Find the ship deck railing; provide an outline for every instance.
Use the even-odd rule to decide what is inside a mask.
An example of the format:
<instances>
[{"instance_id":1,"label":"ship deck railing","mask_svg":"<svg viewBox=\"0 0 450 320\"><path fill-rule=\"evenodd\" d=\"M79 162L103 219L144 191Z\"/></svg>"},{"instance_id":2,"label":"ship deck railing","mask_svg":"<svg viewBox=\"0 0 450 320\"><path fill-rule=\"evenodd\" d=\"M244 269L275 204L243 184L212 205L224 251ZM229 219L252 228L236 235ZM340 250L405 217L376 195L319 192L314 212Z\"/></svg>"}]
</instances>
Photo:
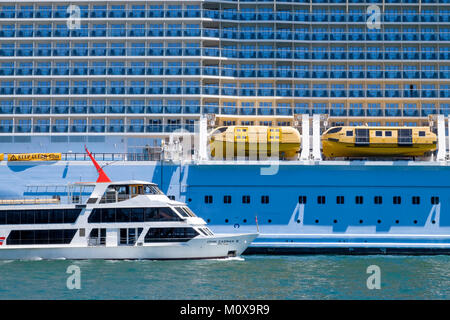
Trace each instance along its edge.
<instances>
[{"instance_id":1,"label":"ship deck railing","mask_svg":"<svg viewBox=\"0 0 450 320\"><path fill-rule=\"evenodd\" d=\"M62 203L60 198L17 198L15 199L0 199L0 205L30 205L34 204L38 205L43 204L58 204Z\"/></svg>"}]
</instances>

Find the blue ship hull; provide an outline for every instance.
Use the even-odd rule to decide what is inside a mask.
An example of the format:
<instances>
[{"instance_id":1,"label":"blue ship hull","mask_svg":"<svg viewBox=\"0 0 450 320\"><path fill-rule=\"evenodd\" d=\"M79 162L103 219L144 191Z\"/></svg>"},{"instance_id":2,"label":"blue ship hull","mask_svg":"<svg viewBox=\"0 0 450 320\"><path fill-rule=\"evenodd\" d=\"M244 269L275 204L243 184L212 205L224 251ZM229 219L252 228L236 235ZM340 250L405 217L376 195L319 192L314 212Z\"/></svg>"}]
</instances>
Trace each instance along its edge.
<instances>
[{"instance_id":1,"label":"blue ship hull","mask_svg":"<svg viewBox=\"0 0 450 320\"><path fill-rule=\"evenodd\" d=\"M111 163L105 169L111 180L137 179L151 181L160 185L165 193L185 202L217 232L238 233L259 231L260 235L246 253L259 252L282 253L416 253L421 254L450 253L450 213L448 203L450 199L450 167L446 163L428 162L342 162L328 161L314 163L286 162L271 166L267 163L231 163L207 162L198 164L190 163L183 165L165 162L129 162ZM47 184L65 184L71 182L96 180L97 175L95 169L89 161L63 161L54 163L0 163L0 198L22 197L26 185Z\"/></svg>"}]
</instances>

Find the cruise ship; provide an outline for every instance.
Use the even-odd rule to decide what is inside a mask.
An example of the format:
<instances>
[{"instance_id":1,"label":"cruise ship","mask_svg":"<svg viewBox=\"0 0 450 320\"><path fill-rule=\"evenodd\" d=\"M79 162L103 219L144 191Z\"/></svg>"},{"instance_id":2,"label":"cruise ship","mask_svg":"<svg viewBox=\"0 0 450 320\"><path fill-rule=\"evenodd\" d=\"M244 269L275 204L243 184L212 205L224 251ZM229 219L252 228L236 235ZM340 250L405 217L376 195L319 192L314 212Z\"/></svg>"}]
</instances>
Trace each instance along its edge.
<instances>
[{"instance_id":1,"label":"cruise ship","mask_svg":"<svg viewBox=\"0 0 450 320\"><path fill-rule=\"evenodd\" d=\"M136 179L154 182L174 200L185 202L217 232L260 232L247 252L302 253L331 252L356 253L450 253L450 173L448 136L450 107L450 0L382 0L172 1L62 1L0 1L0 152L5 155L0 163L0 198L7 199L22 195L27 185L91 180L96 174L83 150L85 143L114 180ZM334 127L366 127L385 134L392 128L425 128L437 135L432 148L421 156L366 156L330 158L323 148L322 134ZM252 125L272 128L291 127L299 131L301 144L294 156L274 159L244 154L221 158L211 156L210 135L219 127L238 127L248 130ZM248 136L239 134L234 141L246 143Z\"/></svg>"}]
</instances>

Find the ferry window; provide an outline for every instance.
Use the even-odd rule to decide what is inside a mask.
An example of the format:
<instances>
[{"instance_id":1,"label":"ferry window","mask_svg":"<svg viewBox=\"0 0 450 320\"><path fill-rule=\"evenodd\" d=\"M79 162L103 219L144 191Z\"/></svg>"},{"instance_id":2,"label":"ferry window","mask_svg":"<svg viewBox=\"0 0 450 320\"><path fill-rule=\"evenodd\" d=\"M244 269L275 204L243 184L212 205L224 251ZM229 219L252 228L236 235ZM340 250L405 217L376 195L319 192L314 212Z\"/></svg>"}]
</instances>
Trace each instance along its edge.
<instances>
[{"instance_id":1,"label":"ferry window","mask_svg":"<svg viewBox=\"0 0 450 320\"><path fill-rule=\"evenodd\" d=\"M439 199L440 198L436 196L432 196L431 199L431 204L438 204L440 203Z\"/></svg>"},{"instance_id":2,"label":"ferry window","mask_svg":"<svg viewBox=\"0 0 450 320\"><path fill-rule=\"evenodd\" d=\"M344 204L344 196L337 196L336 199L336 203L339 204Z\"/></svg>"},{"instance_id":3,"label":"ferry window","mask_svg":"<svg viewBox=\"0 0 450 320\"><path fill-rule=\"evenodd\" d=\"M205 203L209 204L213 203L213 199L212 195L206 195L204 199Z\"/></svg>"},{"instance_id":4,"label":"ferry window","mask_svg":"<svg viewBox=\"0 0 450 320\"><path fill-rule=\"evenodd\" d=\"M307 200L307 197L305 196L299 196L298 203L301 204L306 204Z\"/></svg>"},{"instance_id":5,"label":"ferry window","mask_svg":"<svg viewBox=\"0 0 450 320\"><path fill-rule=\"evenodd\" d=\"M346 131L346 136L350 137L353 136L353 132L351 129L350 131Z\"/></svg>"},{"instance_id":6,"label":"ferry window","mask_svg":"<svg viewBox=\"0 0 450 320\"><path fill-rule=\"evenodd\" d=\"M374 199L374 203L377 204L382 204L382 197L380 196L375 196Z\"/></svg>"},{"instance_id":7,"label":"ferry window","mask_svg":"<svg viewBox=\"0 0 450 320\"><path fill-rule=\"evenodd\" d=\"M375 133L377 137L381 137L382 135L382 131L376 131Z\"/></svg>"},{"instance_id":8,"label":"ferry window","mask_svg":"<svg viewBox=\"0 0 450 320\"><path fill-rule=\"evenodd\" d=\"M385 131L385 136L387 137L391 137L392 135L392 131Z\"/></svg>"},{"instance_id":9,"label":"ferry window","mask_svg":"<svg viewBox=\"0 0 450 320\"><path fill-rule=\"evenodd\" d=\"M325 196L318 196L317 199L317 203L320 204L325 204Z\"/></svg>"},{"instance_id":10,"label":"ferry window","mask_svg":"<svg viewBox=\"0 0 450 320\"><path fill-rule=\"evenodd\" d=\"M413 196L412 199L412 204L417 205L421 204L420 203L420 197L418 196Z\"/></svg>"},{"instance_id":11,"label":"ferry window","mask_svg":"<svg viewBox=\"0 0 450 320\"><path fill-rule=\"evenodd\" d=\"M265 195L261 196L261 203L264 204L268 204L269 202L269 196Z\"/></svg>"},{"instance_id":12,"label":"ferry window","mask_svg":"<svg viewBox=\"0 0 450 320\"><path fill-rule=\"evenodd\" d=\"M224 198L224 200L223 200L225 204L230 204L231 202L231 196L229 195L225 195Z\"/></svg>"},{"instance_id":13,"label":"ferry window","mask_svg":"<svg viewBox=\"0 0 450 320\"><path fill-rule=\"evenodd\" d=\"M38 224L61 223L74 223L78 217L81 212L81 209L50 209L48 210L12 210L4 211L0 212L0 224Z\"/></svg>"},{"instance_id":14,"label":"ferry window","mask_svg":"<svg viewBox=\"0 0 450 320\"><path fill-rule=\"evenodd\" d=\"M157 186L153 185L144 185L143 190L144 194L152 194L156 195L159 194L163 194L163 193Z\"/></svg>"},{"instance_id":15,"label":"ferry window","mask_svg":"<svg viewBox=\"0 0 450 320\"><path fill-rule=\"evenodd\" d=\"M355 203L358 204L363 204L363 196L356 196L355 199Z\"/></svg>"},{"instance_id":16,"label":"ferry window","mask_svg":"<svg viewBox=\"0 0 450 320\"><path fill-rule=\"evenodd\" d=\"M247 204L251 203L250 202L250 196L248 195L244 195L242 198L242 203Z\"/></svg>"},{"instance_id":17,"label":"ferry window","mask_svg":"<svg viewBox=\"0 0 450 320\"><path fill-rule=\"evenodd\" d=\"M131 211L131 222L140 222L144 221L144 209L142 208L132 208Z\"/></svg>"},{"instance_id":18,"label":"ferry window","mask_svg":"<svg viewBox=\"0 0 450 320\"><path fill-rule=\"evenodd\" d=\"M191 216L187 210L186 211L184 207L175 207L174 209L179 213L180 213L181 216L185 217L189 217Z\"/></svg>"},{"instance_id":19,"label":"ferry window","mask_svg":"<svg viewBox=\"0 0 450 320\"><path fill-rule=\"evenodd\" d=\"M198 232L199 230L203 235L208 236L208 235L202 228L198 228Z\"/></svg>"},{"instance_id":20,"label":"ferry window","mask_svg":"<svg viewBox=\"0 0 450 320\"><path fill-rule=\"evenodd\" d=\"M6 241L7 245L23 245L46 244L69 244L72 240L74 236L78 229L60 229L58 230L12 230L9 235Z\"/></svg>"},{"instance_id":21,"label":"ferry window","mask_svg":"<svg viewBox=\"0 0 450 320\"><path fill-rule=\"evenodd\" d=\"M401 204L401 197L399 196L394 196L393 199L393 204Z\"/></svg>"},{"instance_id":22,"label":"ferry window","mask_svg":"<svg viewBox=\"0 0 450 320\"><path fill-rule=\"evenodd\" d=\"M151 242L184 242L188 241L198 235L198 233L195 229L191 228L150 228L145 236L144 240L146 243Z\"/></svg>"},{"instance_id":23,"label":"ferry window","mask_svg":"<svg viewBox=\"0 0 450 320\"><path fill-rule=\"evenodd\" d=\"M419 136L422 137L426 136L425 131L419 131Z\"/></svg>"}]
</instances>

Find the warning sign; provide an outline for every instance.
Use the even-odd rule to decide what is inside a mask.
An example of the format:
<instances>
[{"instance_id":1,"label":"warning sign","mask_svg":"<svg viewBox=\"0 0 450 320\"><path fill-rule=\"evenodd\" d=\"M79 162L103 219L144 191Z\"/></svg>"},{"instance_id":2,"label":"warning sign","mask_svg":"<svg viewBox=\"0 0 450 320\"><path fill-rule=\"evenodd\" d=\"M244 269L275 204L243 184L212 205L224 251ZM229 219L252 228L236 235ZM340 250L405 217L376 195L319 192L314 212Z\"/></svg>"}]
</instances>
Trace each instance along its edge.
<instances>
[{"instance_id":1,"label":"warning sign","mask_svg":"<svg viewBox=\"0 0 450 320\"><path fill-rule=\"evenodd\" d=\"M3 161L4 159L4 155L2 152L0 155L0 161Z\"/></svg>"},{"instance_id":2,"label":"warning sign","mask_svg":"<svg viewBox=\"0 0 450 320\"><path fill-rule=\"evenodd\" d=\"M26 153L22 154L8 154L8 161L57 161L61 160L61 153Z\"/></svg>"}]
</instances>

